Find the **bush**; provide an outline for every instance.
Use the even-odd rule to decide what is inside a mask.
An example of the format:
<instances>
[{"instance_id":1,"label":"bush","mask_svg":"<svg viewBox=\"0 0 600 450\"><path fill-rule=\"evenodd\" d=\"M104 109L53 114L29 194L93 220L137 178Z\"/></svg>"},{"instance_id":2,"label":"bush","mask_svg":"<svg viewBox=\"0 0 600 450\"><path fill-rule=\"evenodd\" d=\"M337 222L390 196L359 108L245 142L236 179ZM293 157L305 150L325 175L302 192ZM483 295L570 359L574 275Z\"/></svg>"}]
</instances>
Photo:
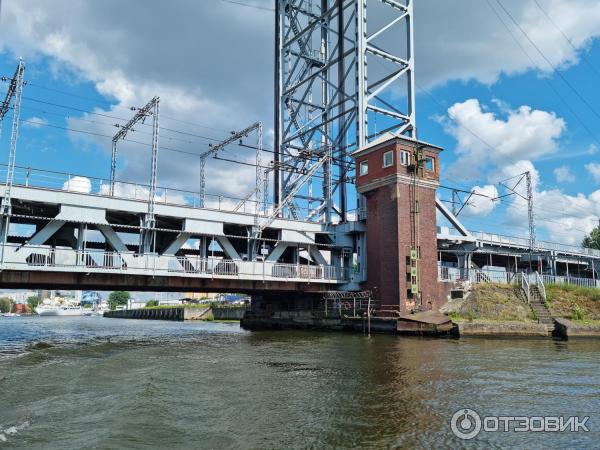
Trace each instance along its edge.
<instances>
[{"instance_id":1,"label":"bush","mask_svg":"<svg viewBox=\"0 0 600 450\"><path fill-rule=\"evenodd\" d=\"M6 297L2 297L4 298L0 298L0 313L8 313L12 312L13 307L13 303L11 299Z\"/></svg>"},{"instance_id":2,"label":"bush","mask_svg":"<svg viewBox=\"0 0 600 450\"><path fill-rule=\"evenodd\" d=\"M586 316L585 312L579 305L575 305L571 317L574 320L584 320Z\"/></svg>"},{"instance_id":3,"label":"bush","mask_svg":"<svg viewBox=\"0 0 600 450\"><path fill-rule=\"evenodd\" d=\"M152 299L147 302L145 306L148 307L154 307L159 306L159 304L158 300Z\"/></svg>"},{"instance_id":4,"label":"bush","mask_svg":"<svg viewBox=\"0 0 600 450\"><path fill-rule=\"evenodd\" d=\"M126 291L113 291L109 296L108 302L111 310L115 310L117 305L126 305L130 297L130 293Z\"/></svg>"}]
</instances>

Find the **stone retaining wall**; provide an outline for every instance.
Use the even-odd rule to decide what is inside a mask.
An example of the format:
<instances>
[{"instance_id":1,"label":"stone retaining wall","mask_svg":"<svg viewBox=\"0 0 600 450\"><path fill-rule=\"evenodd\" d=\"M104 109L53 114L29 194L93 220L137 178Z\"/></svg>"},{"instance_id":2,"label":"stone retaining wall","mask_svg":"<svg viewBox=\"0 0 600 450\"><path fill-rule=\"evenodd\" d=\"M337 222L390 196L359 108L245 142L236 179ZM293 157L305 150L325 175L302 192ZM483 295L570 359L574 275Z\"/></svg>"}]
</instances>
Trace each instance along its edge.
<instances>
[{"instance_id":1,"label":"stone retaining wall","mask_svg":"<svg viewBox=\"0 0 600 450\"><path fill-rule=\"evenodd\" d=\"M548 328L542 324L530 322L480 322L475 321L471 322L457 322L459 336L483 336L490 337L494 336L503 337L548 337L549 333Z\"/></svg>"},{"instance_id":2,"label":"stone retaining wall","mask_svg":"<svg viewBox=\"0 0 600 450\"><path fill-rule=\"evenodd\" d=\"M555 334L560 337L567 339L574 338L596 338L600 337L600 325L594 324L580 324L564 318L557 318L555 321Z\"/></svg>"}]
</instances>

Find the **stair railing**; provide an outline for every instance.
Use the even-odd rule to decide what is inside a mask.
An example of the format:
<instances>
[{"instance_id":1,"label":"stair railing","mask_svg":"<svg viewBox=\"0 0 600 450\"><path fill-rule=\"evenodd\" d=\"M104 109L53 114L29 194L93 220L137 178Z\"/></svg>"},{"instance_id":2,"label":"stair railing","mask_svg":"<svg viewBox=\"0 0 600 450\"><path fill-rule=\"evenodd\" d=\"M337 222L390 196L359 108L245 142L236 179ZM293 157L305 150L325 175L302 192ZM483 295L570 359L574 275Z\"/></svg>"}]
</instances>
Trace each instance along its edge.
<instances>
[{"instance_id":1,"label":"stair railing","mask_svg":"<svg viewBox=\"0 0 600 450\"><path fill-rule=\"evenodd\" d=\"M546 299L546 292L544 284L542 279L537 271L535 272L536 280L536 284L541 295L545 303Z\"/></svg>"},{"instance_id":2,"label":"stair railing","mask_svg":"<svg viewBox=\"0 0 600 450\"><path fill-rule=\"evenodd\" d=\"M528 275L523 272L521 272L521 287L522 289L525 293L527 300L528 304L530 304L530 287L528 277Z\"/></svg>"}]
</instances>

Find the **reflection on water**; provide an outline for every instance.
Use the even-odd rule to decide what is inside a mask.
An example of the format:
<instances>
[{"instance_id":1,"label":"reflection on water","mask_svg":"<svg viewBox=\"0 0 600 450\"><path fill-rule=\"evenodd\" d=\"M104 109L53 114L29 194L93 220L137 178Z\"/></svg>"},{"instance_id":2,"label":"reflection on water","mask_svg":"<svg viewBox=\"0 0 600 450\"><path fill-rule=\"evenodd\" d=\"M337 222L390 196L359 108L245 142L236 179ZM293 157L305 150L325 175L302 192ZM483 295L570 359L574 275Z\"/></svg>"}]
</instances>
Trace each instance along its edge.
<instances>
[{"instance_id":1,"label":"reflection on water","mask_svg":"<svg viewBox=\"0 0 600 450\"><path fill-rule=\"evenodd\" d=\"M245 332L235 324L162 322L93 318L0 318L0 447L20 448L388 448L522 447L527 448L568 447L590 448L600 443L600 373L599 369L600 341L504 340L480 339L442 340L327 333ZM590 433L486 433L469 442L458 441L450 431L449 420L456 410L467 407L485 415L590 415ZM31 346L40 341L50 345Z\"/></svg>"}]
</instances>

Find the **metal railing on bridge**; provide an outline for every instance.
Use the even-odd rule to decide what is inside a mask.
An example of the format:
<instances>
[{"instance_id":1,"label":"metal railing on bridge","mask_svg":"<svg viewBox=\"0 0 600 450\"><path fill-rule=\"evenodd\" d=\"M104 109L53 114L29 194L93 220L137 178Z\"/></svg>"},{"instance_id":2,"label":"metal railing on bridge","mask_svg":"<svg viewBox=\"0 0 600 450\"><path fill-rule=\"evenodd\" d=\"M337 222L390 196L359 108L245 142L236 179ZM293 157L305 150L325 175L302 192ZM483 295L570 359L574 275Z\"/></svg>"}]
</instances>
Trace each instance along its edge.
<instances>
[{"instance_id":1,"label":"metal railing on bridge","mask_svg":"<svg viewBox=\"0 0 600 450\"><path fill-rule=\"evenodd\" d=\"M485 283L512 284L521 283L521 279L522 273L517 273L499 270L479 269L463 269L438 264L438 280L441 281L455 282L466 281L473 283ZM546 284L569 285L593 288L600 288L600 280L588 278L581 278L569 276L558 276L543 274L538 274L535 272L527 275L531 277L539 277L539 281L531 279L535 284L548 285Z\"/></svg>"},{"instance_id":2,"label":"metal railing on bridge","mask_svg":"<svg viewBox=\"0 0 600 450\"><path fill-rule=\"evenodd\" d=\"M33 187L51 190L64 191L99 196L110 196L110 180L88 176L17 166L15 168L13 186ZM256 201L248 198L241 198L205 193L205 207L209 209L254 214L256 207ZM161 187L156 187L155 204L162 204L200 208L201 202L200 193L191 191ZM149 201L150 186L145 184L116 181L113 197L130 200L143 201ZM5 164L0 164L0 179L5 179L7 168Z\"/></svg>"},{"instance_id":3,"label":"metal railing on bridge","mask_svg":"<svg viewBox=\"0 0 600 450\"><path fill-rule=\"evenodd\" d=\"M214 258L202 258L194 256L178 256L108 252L90 250L78 251L67 248L54 248L46 246L22 246L14 244L6 244L4 252L4 270L88 271L92 271L138 275L153 275L213 278L231 278L255 280L267 280L339 283L348 282L350 275L349 269L335 266L321 265L290 264L277 262L230 260Z\"/></svg>"},{"instance_id":4,"label":"metal railing on bridge","mask_svg":"<svg viewBox=\"0 0 600 450\"><path fill-rule=\"evenodd\" d=\"M555 251L563 253L583 256L600 257L600 250L593 249L580 246L565 244L551 242L538 240L536 243L536 249L544 251ZM469 232L479 241L494 245L495 244L507 246L512 246L525 248L529 247L529 238L512 237L485 232L473 231Z\"/></svg>"}]
</instances>

